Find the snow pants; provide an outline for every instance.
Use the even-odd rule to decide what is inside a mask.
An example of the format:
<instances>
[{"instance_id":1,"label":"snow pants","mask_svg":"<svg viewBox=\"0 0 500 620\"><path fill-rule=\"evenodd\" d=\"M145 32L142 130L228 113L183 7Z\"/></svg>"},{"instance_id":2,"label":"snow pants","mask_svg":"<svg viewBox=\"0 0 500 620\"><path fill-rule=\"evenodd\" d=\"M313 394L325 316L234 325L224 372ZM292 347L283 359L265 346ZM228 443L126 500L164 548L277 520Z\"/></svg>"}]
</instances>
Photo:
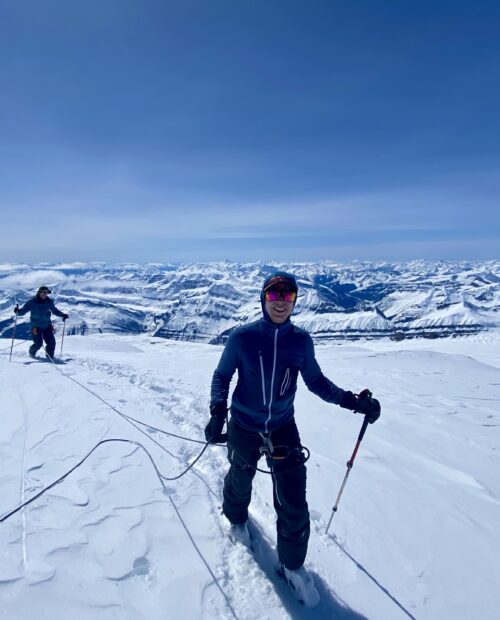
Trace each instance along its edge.
<instances>
[{"instance_id":1,"label":"snow pants","mask_svg":"<svg viewBox=\"0 0 500 620\"><path fill-rule=\"evenodd\" d=\"M306 556L310 529L309 513L306 498L306 469L302 452L299 434L293 419L284 426L268 434L273 446L287 446L289 456L282 460L268 459L268 464L272 472L273 494L274 507L277 514L277 548L279 559L288 569L296 569L303 565ZM231 465L224 481L223 500L223 512L231 523L244 523L248 518L248 508L251 499L252 483L261 454L259 449L265 445L265 440L259 433L246 430L230 419L228 426L228 459Z\"/></svg>"},{"instance_id":2,"label":"snow pants","mask_svg":"<svg viewBox=\"0 0 500 620\"><path fill-rule=\"evenodd\" d=\"M34 356L38 350L42 347L44 340L46 345L45 350L48 355L53 358L56 344L54 335L52 325L45 328L33 328L32 331L33 344L30 346L29 353Z\"/></svg>"}]
</instances>

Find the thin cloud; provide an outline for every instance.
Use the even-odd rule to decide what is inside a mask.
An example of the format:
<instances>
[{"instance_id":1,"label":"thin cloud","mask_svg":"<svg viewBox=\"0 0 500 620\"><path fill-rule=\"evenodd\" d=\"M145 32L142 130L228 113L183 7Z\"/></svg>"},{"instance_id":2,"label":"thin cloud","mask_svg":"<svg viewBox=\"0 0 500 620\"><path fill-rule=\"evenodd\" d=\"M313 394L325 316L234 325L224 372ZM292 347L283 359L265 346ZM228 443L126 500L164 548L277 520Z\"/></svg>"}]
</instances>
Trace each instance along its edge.
<instances>
[{"instance_id":1,"label":"thin cloud","mask_svg":"<svg viewBox=\"0 0 500 620\"><path fill-rule=\"evenodd\" d=\"M43 285L52 286L63 283L67 280L67 276L59 271L51 270L38 270L32 270L11 275L0 279L0 289L22 290L29 289L37 289Z\"/></svg>"}]
</instances>

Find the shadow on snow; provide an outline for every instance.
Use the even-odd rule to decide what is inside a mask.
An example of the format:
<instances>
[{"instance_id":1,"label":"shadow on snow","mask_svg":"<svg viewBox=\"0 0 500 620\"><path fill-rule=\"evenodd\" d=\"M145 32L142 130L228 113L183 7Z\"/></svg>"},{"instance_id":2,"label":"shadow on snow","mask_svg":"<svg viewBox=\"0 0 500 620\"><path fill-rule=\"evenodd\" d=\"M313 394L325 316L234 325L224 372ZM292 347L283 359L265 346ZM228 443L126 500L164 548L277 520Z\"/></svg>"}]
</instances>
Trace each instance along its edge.
<instances>
[{"instance_id":1,"label":"shadow on snow","mask_svg":"<svg viewBox=\"0 0 500 620\"><path fill-rule=\"evenodd\" d=\"M257 564L272 584L290 618L298 620L309 619L361 620L368 620L365 616L349 608L337 598L328 585L316 572L310 571L320 595L320 602L314 609L306 608L296 600L285 581L276 573L277 556L275 551L267 541L262 531L254 521L249 521L249 528L254 546L254 557Z\"/></svg>"}]
</instances>

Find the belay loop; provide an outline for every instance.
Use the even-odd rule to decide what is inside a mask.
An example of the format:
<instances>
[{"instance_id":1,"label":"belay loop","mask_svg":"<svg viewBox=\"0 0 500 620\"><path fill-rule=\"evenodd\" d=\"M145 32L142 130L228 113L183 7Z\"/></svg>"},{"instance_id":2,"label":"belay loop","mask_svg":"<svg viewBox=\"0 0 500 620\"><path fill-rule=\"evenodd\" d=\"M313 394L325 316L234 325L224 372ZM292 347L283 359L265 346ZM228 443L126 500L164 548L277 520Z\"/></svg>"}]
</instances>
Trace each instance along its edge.
<instances>
[{"instance_id":1,"label":"belay loop","mask_svg":"<svg viewBox=\"0 0 500 620\"><path fill-rule=\"evenodd\" d=\"M233 464L232 457L236 454L241 462L249 469L262 473L270 475L280 475L289 473L303 466L310 459L310 452L308 448L302 445L298 447L290 449L290 447L285 445L279 445L275 446L272 442L270 436L260 433L264 443L259 449L260 456L265 456L270 471L265 470L248 463L232 446L230 452L228 449L228 461ZM279 462L283 462L292 457L294 463L290 468L276 471L273 467Z\"/></svg>"},{"instance_id":2,"label":"belay loop","mask_svg":"<svg viewBox=\"0 0 500 620\"><path fill-rule=\"evenodd\" d=\"M264 443L259 449L261 456L265 456L266 460L277 461L281 461L287 459L290 455L290 450L288 446L283 445L279 445L275 446L272 442L270 434L259 433Z\"/></svg>"}]
</instances>

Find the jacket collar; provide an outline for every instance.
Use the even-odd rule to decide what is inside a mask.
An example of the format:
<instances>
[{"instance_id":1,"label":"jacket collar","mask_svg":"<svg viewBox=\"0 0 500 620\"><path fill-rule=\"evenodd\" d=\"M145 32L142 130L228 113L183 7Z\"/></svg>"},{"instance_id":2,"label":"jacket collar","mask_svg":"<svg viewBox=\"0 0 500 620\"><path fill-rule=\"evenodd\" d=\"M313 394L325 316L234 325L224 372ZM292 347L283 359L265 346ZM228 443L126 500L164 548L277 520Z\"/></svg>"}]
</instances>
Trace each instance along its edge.
<instances>
[{"instance_id":1,"label":"jacket collar","mask_svg":"<svg viewBox=\"0 0 500 620\"><path fill-rule=\"evenodd\" d=\"M293 328L293 324L289 318L285 323L279 324L272 322L266 313L264 317L259 321L266 333L275 333L276 329L278 330L278 335L280 336L285 334L289 332Z\"/></svg>"}]
</instances>

